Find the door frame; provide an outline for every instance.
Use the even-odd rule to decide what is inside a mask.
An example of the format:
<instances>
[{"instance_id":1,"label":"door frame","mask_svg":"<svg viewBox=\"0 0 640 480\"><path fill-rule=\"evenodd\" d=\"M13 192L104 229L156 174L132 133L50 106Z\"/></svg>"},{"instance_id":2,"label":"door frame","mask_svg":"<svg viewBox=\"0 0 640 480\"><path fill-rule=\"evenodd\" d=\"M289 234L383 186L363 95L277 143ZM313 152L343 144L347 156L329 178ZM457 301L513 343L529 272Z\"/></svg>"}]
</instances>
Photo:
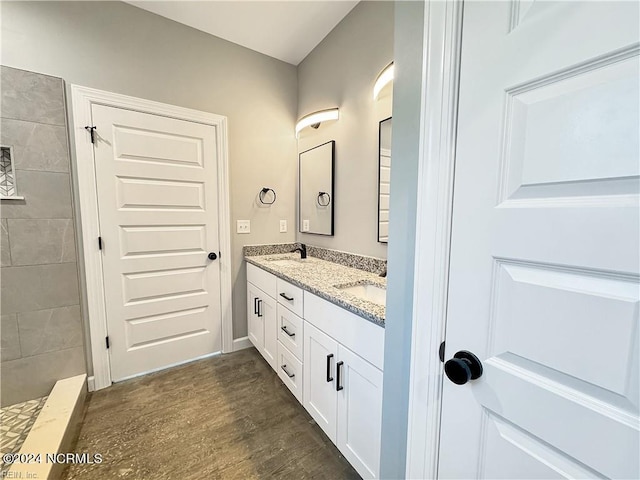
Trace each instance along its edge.
<instances>
[{"instance_id":1,"label":"door frame","mask_svg":"<svg viewBox=\"0 0 640 480\"><path fill-rule=\"evenodd\" d=\"M437 478L438 467L443 371L438 353L441 342L445 339L449 277L449 270L457 123L459 78L461 58L463 0L458 0L426 1L425 6L423 49L423 96L421 109L420 158L418 175L414 282L411 345L410 379L406 467L406 478Z\"/></svg>"},{"instance_id":2,"label":"door frame","mask_svg":"<svg viewBox=\"0 0 640 480\"><path fill-rule=\"evenodd\" d=\"M216 130L218 181L218 209L220 254L222 353L233 352L232 313L232 263L230 221L228 148L227 133L227 117L219 115L71 84L72 114L72 135L75 145L75 164L80 217L81 239L83 254L87 300L87 306L93 375L88 380L89 390L98 390L112 385L108 350L105 341L107 334L107 319L102 266L102 256L98 248L97 239L100 233L98 215L98 203L93 145L85 126L92 125L92 105L101 105L151 114L213 126Z\"/></svg>"}]
</instances>

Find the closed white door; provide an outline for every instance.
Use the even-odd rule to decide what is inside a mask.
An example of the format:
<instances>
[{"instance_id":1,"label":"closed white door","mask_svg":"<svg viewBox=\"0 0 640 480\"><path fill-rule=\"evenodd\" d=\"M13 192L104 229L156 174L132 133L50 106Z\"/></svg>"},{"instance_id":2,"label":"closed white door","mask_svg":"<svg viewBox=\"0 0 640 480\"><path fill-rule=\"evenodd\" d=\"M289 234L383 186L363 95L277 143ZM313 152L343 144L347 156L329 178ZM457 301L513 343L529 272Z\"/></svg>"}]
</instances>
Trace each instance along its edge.
<instances>
[{"instance_id":1,"label":"closed white door","mask_svg":"<svg viewBox=\"0 0 640 480\"><path fill-rule=\"evenodd\" d=\"M459 386L445 377L438 476L445 478L639 478L639 291L639 182L640 178L639 119L639 2L511 2L465 2L464 13L446 349L447 360L463 349L474 353L483 365L482 377ZM453 379L465 380L470 363L461 359L448 365Z\"/></svg>"},{"instance_id":2,"label":"closed white door","mask_svg":"<svg viewBox=\"0 0 640 480\"><path fill-rule=\"evenodd\" d=\"M335 445L337 441L336 423L337 417L336 373L338 350L338 343L334 340L307 322L305 322L304 333L303 391L304 405L306 409Z\"/></svg>"},{"instance_id":3,"label":"closed white door","mask_svg":"<svg viewBox=\"0 0 640 480\"><path fill-rule=\"evenodd\" d=\"M382 410L382 396L383 376L382 372L348 349L340 345L338 352L337 388L338 392L337 431L337 446L351 464L363 478L379 478Z\"/></svg>"},{"instance_id":4,"label":"closed white door","mask_svg":"<svg viewBox=\"0 0 640 480\"><path fill-rule=\"evenodd\" d=\"M221 310L219 261L208 259L208 253L219 254L216 139L214 127L170 118L94 104L91 111L96 130L95 156L100 228L103 245L103 270L112 381L116 381L145 372L183 362L221 350Z\"/></svg>"}]
</instances>

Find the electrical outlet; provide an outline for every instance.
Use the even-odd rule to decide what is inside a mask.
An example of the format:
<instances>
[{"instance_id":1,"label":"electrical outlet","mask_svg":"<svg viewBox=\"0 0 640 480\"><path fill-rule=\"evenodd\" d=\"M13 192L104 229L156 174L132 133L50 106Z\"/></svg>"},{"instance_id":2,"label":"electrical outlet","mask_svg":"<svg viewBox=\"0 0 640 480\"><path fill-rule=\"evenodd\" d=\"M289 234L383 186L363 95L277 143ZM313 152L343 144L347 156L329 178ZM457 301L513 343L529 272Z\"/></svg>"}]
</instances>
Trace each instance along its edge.
<instances>
[{"instance_id":1,"label":"electrical outlet","mask_svg":"<svg viewBox=\"0 0 640 480\"><path fill-rule=\"evenodd\" d=\"M304 232L308 232L310 229L310 222L308 219L304 219L306 220L303 220L303 226L302 231Z\"/></svg>"},{"instance_id":2,"label":"electrical outlet","mask_svg":"<svg viewBox=\"0 0 640 480\"><path fill-rule=\"evenodd\" d=\"M287 232L287 221L285 220L280 220L280 233L284 233Z\"/></svg>"},{"instance_id":3,"label":"electrical outlet","mask_svg":"<svg viewBox=\"0 0 640 480\"><path fill-rule=\"evenodd\" d=\"M237 220L237 233L240 234L249 234L250 232L250 220Z\"/></svg>"}]
</instances>

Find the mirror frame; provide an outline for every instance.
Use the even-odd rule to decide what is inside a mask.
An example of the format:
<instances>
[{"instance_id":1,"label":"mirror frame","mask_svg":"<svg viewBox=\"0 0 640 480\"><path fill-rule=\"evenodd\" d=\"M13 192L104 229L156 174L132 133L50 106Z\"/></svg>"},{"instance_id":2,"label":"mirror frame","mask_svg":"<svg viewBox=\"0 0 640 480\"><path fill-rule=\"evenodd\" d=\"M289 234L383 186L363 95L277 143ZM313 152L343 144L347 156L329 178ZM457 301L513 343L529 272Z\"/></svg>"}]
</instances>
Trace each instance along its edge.
<instances>
[{"instance_id":1,"label":"mirror frame","mask_svg":"<svg viewBox=\"0 0 640 480\"><path fill-rule=\"evenodd\" d=\"M334 236L335 214L335 207L334 209L335 201L335 140L331 140L329 141L311 148L299 153L298 157L298 229L299 233L314 235L329 236ZM302 230L302 215L300 197L301 199L301 186L302 176L301 159L302 155L318 148L319 148L331 143L331 189L330 214L331 222L330 233L319 233Z\"/></svg>"},{"instance_id":2,"label":"mirror frame","mask_svg":"<svg viewBox=\"0 0 640 480\"><path fill-rule=\"evenodd\" d=\"M378 169L377 196L377 235L376 239L378 243L388 245L388 240L384 241L380 240L380 201L381 165L381 154L380 154L382 147L382 124L392 119L393 115L380 121L378 127Z\"/></svg>"}]
</instances>

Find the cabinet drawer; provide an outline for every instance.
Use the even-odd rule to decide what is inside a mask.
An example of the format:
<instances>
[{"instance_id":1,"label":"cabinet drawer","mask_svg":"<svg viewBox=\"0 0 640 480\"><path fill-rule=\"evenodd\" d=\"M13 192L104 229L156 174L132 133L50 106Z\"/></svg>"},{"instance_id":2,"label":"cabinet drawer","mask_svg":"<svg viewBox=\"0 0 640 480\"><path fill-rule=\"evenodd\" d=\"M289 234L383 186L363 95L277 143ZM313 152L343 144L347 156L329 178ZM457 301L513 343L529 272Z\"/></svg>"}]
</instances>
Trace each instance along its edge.
<instances>
[{"instance_id":1,"label":"cabinet drawer","mask_svg":"<svg viewBox=\"0 0 640 480\"><path fill-rule=\"evenodd\" d=\"M247 280L251 283L259 288L268 295L274 298L276 297L277 288L275 275L267 272L251 264L247 263Z\"/></svg>"},{"instance_id":2,"label":"cabinet drawer","mask_svg":"<svg viewBox=\"0 0 640 480\"><path fill-rule=\"evenodd\" d=\"M277 277L277 299L280 304L284 305L297 315L301 317L303 316L303 291L302 289L287 282Z\"/></svg>"},{"instance_id":3,"label":"cabinet drawer","mask_svg":"<svg viewBox=\"0 0 640 480\"><path fill-rule=\"evenodd\" d=\"M278 342L277 371L280 378L293 394L300 403L303 403L303 381L302 377L303 373L302 363L280 342Z\"/></svg>"},{"instance_id":4,"label":"cabinet drawer","mask_svg":"<svg viewBox=\"0 0 640 480\"><path fill-rule=\"evenodd\" d=\"M303 357L303 333L304 321L288 309L278 303L277 310L277 319L278 339L289 351L295 355L298 360L302 361Z\"/></svg>"}]
</instances>

